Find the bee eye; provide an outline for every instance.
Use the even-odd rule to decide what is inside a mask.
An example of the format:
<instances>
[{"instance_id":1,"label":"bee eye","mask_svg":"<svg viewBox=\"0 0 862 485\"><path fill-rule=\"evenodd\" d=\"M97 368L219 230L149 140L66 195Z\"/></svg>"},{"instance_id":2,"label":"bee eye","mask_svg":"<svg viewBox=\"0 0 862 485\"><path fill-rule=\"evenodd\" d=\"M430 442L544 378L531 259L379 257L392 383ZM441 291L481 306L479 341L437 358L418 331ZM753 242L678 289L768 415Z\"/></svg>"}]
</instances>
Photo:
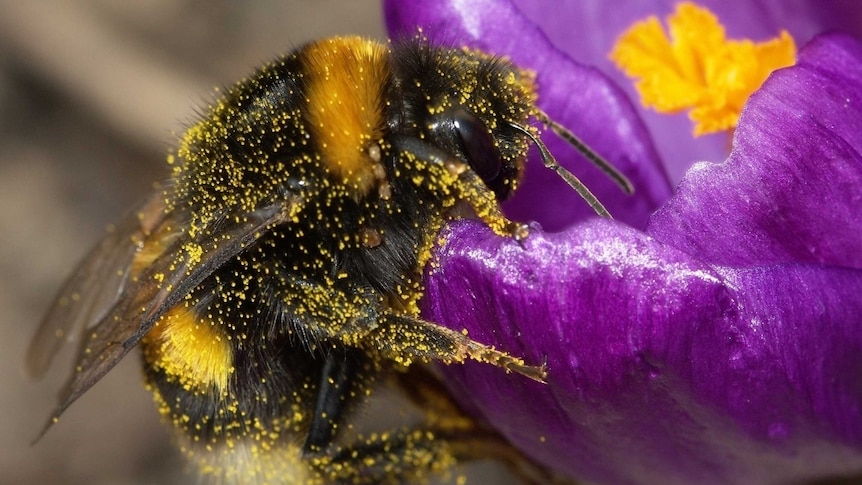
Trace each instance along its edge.
<instances>
[{"instance_id":1,"label":"bee eye","mask_svg":"<svg viewBox=\"0 0 862 485\"><path fill-rule=\"evenodd\" d=\"M471 167L481 178L487 184L494 190L493 183L500 173L502 163L500 154L488 129L484 123L471 113L465 110L457 110L452 114L455 131L458 135L462 149Z\"/></svg>"}]
</instances>

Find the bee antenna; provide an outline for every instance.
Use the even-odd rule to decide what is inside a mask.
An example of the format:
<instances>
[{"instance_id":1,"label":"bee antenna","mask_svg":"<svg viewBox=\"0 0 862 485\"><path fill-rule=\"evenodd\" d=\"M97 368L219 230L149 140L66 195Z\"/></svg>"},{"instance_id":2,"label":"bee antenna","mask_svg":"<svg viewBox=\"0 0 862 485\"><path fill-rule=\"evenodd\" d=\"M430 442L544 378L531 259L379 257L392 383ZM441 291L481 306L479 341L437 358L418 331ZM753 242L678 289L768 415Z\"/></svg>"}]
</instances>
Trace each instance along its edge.
<instances>
[{"instance_id":1,"label":"bee antenna","mask_svg":"<svg viewBox=\"0 0 862 485\"><path fill-rule=\"evenodd\" d=\"M547 148L545 144L533 133L529 130L521 126L510 122L510 126L526 135L536 146L539 150L544 166L554 171L588 203L588 204L599 216L611 219L611 215L603 205L589 189L573 174L559 164Z\"/></svg>"},{"instance_id":2,"label":"bee antenna","mask_svg":"<svg viewBox=\"0 0 862 485\"><path fill-rule=\"evenodd\" d=\"M604 173L615 183L616 183L625 194L630 195L634 194L634 188L630 180L615 167L594 151L585 143L573 133L563 126L553 120L544 112L537 110L536 116L539 121L552 130L555 134L581 153L585 158L597 167Z\"/></svg>"}]
</instances>

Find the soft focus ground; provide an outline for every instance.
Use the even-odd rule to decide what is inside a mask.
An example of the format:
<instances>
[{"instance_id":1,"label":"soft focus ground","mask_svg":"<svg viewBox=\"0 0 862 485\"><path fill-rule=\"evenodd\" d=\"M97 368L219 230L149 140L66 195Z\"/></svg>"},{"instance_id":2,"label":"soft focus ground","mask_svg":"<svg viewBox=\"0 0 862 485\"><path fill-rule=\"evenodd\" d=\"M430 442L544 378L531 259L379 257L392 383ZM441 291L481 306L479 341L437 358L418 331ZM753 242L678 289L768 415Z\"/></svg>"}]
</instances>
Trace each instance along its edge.
<instances>
[{"instance_id":1,"label":"soft focus ground","mask_svg":"<svg viewBox=\"0 0 862 485\"><path fill-rule=\"evenodd\" d=\"M0 346L0 484L75 484L100 485L190 483L148 396L141 386L136 355L130 357L71 408L60 423L36 446L29 446L53 406L55 394L70 368L70 353L63 354L45 381L28 381L21 367L25 348L59 284L103 230L165 175L164 153L215 86L234 82L260 62L309 39L339 33L351 33L383 38L378 2L371 0L331 1L252 1L161 0L131 3L114 0L24 2L0 0L0 273Z\"/></svg>"}]
</instances>

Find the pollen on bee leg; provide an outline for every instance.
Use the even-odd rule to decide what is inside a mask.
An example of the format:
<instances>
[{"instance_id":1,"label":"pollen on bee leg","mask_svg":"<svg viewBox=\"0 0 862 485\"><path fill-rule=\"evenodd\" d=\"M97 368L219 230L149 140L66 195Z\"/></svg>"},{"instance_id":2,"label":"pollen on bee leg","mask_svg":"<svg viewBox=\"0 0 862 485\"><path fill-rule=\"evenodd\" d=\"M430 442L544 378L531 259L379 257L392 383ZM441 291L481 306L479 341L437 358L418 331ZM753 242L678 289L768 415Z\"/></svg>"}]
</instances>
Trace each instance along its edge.
<instances>
[{"instance_id":1,"label":"pollen on bee leg","mask_svg":"<svg viewBox=\"0 0 862 485\"><path fill-rule=\"evenodd\" d=\"M547 364L545 360L540 366L528 365L521 359L471 339L463 331L460 333L453 332L453 336L458 336L455 351L445 359L441 359L446 363L462 362L468 358L480 362L487 363L506 370L508 372L514 372L534 380L544 383L547 376Z\"/></svg>"},{"instance_id":2,"label":"pollen on bee leg","mask_svg":"<svg viewBox=\"0 0 862 485\"><path fill-rule=\"evenodd\" d=\"M491 348L484 348L480 349L471 349L470 356L474 360L487 363L502 368L507 372L513 372L522 375L538 382L544 383L547 376L547 366L545 362L540 366L534 366L528 365L521 359L509 355Z\"/></svg>"}]
</instances>

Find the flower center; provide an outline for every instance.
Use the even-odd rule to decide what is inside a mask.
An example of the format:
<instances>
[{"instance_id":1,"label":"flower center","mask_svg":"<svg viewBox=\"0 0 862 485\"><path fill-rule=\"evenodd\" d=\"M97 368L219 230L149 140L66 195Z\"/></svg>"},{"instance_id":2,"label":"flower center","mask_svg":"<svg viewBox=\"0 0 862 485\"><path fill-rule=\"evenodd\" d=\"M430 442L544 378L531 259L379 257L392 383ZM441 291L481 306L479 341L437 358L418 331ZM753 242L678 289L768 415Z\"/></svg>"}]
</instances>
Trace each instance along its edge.
<instances>
[{"instance_id":1,"label":"flower center","mask_svg":"<svg viewBox=\"0 0 862 485\"><path fill-rule=\"evenodd\" d=\"M695 123L694 136L734 129L742 108L750 95L763 83L771 71L794 64L796 52L795 43L786 31L781 31L778 37L764 42L756 43L750 40L727 40L724 28L713 13L692 3L685 2L677 5L676 11L667 18L669 37L655 15L636 23L620 36L610 55L611 60L628 76L637 80L635 85L644 106L669 115L689 108L689 118Z\"/></svg>"}]
</instances>

